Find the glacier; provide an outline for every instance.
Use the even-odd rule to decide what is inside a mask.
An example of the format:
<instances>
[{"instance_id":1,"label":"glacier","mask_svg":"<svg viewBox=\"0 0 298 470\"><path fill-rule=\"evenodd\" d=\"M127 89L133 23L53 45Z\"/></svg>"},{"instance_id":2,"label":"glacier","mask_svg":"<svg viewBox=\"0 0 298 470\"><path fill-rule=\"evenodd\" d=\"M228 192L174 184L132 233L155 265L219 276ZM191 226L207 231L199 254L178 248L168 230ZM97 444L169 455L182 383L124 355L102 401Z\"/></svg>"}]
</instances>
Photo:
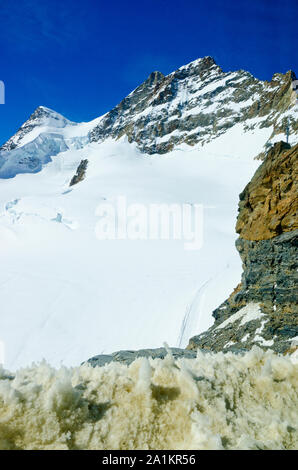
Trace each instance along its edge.
<instances>
[{"instance_id":1,"label":"glacier","mask_svg":"<svg viewBox=\"0 0 298 470\"><path fill-rule=\"evenodd\" d=\"M241 130L239 128L239 149L228 149L220 140L203 149L179 148L165 156L156 157L144 155L124 138L119 141L109 140L103 143L92 143L80 149L69 149L52 157L39 173L31 174L19 174L12 179L0 179L0 251L2 268L0 273L1 309L0 325L1 339L5 343L6 367L14 369L45 358L53 365L75 365L96 354L122 349L158 347L166 341L172 346L185 346L190 336L205 329L212 324L211 312L229 293L240 278L241 265L234 247L235 236L234 229L239 193L259 164L252 158L259 143L255 135L251 134L248 155L242 153ZM202 250L185 252L182 240L114 240L98 241L95 236L96 208L101 201L114 202L119 195L124 195L129 203L199 203L204 205L204 236ZM83 157L89 160L86 180L70 188L69 183ZM180 335L181 325L191 303L192 307L182 342ZM221 154L223 148L231 155Z\"/></svg>"},{"instance_id":2,"label":"glacier","mask_svg":"<svg viewBox=\"0 0 298 470\"><path fill-rule=\"evenodd\" d=\"M12 138L0 148L0 291L1 297L0 338L5 350L5 366L12 370L46 359L52 366L74 366L95 355L122 349L139 349L159 347L165 341L171 346L185 347L189 338L207 329L213 323L211 313L229 294L240 279L241 265L234 247L238 196L259 165L255 157L264 149L264 145L284 136L282 124L285 116L294 123L296 111L292 106L291 75L278 75L269 83L259 81L244 71L225 73L209 59L204 58L182 67L168 76L155 72L112 111L89 122L74 123L51 109L40 106ZM97 205L104 201L112 204L122 195L130 203L155 204L204 204L204 246L198 251L185 251L181 240L98 240L95 235ZM280 88L286 91L281 100L283 106L274 108L274 116L246 115L264 91L264 102L272 96L278 104ZM85 179L74 186L68 186L82 160L89 160ZM198 124L204 114L208 116L203 132ZM218 119L217 131L208 121ZM294 141L298 136L293 132L290 137ZM227 115L217 115L221 108ZM188 139L190 125L192 140Z\"/></svg>"}]
</instances>

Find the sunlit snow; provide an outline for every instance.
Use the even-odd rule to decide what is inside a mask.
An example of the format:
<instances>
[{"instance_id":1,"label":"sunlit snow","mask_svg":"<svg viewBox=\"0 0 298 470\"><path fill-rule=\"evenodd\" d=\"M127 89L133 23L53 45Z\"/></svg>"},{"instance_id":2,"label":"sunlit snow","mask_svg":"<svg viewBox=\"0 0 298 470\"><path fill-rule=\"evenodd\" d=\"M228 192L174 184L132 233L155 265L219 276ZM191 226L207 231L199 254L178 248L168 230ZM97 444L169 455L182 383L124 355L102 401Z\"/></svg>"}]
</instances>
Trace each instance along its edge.
<instances>
[{"instance_id":1,"label":"sunlit snow","mask_svg":"<svg viewBox=\"0 0 298 470\"><path fill-rule=\"evenodd\" d=\"M253 158L271 133L271 129L262 129L255 133L243 133L241 125L237 125L227 133L202 148L183 145L165 155L145 155L123 138L117 142L110 140L100 143L77 145L77 141L85 136L89 128L87 124L77 126L69 125L57 131L69 149L55 155L37 174L21 174L9 179L0 179L0 249L1 259L0 286L1 297L0 338L5 344L5 365L12 369L46 358L51 364L75 365L95 354L111 352L115 350L160 347L165 340L172 346L186 346L191 335L201 332L213 323L211 313L230 293L240 279L241 262L234 246L238 196L259 164ZM114 203L119 196L126 196L128 203L196 203L204 205L204 247L197 251L186 251L182 240L99 241L95 236L96 208L103 200ZM69 183L82 159L89 159L86 180L70 188Z\"/></svg>"}]
</instances>

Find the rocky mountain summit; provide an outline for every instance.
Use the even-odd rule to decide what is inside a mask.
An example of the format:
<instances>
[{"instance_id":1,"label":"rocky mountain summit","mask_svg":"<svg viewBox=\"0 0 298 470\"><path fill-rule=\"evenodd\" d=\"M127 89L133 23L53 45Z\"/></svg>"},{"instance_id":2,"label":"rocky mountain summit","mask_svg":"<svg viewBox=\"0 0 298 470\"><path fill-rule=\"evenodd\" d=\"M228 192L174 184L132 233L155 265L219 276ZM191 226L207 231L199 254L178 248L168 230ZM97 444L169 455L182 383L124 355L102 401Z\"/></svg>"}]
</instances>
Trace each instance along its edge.
<instances>
[{"instance_id":1,"label":"rocky mountain summit","mask_svg":"<svg viewBox=\"0 0 298 470\"><path fill-rule=\"evenodd\" d=\"M275 74L270 82L260 81L244 70L225 72L217 65L212 57L205 57L189 64L166 76L159 72L153 72L144 83L135 90L110 112L106 114L90 134L91 141L101 141L109 137L117 139L125 134L130 142L135 142L141 151L149 154L170 152L176 145L184 143L189 145L204 144L219 136L237 124L243 125L244 131L266 128L271 128L272 132L267 144L278 134L288 131L292 134L298 133L296 112L295 108L296 96L293 85L296 78L294 72L290 71L285 74Z\"/></svg>"},{"instance_id":2,"label":"rocky mountain summit","mask_svg":"<svg viewBox=\"0 0 298 470\"><path fill-rule=\"evenodd\" d=\"M109 139L118 140L126 137L129 143L134 143L141 152L148 154L164 154L173 150L179 145L200 147L226 134L231 141L246 133L253 133L260 137L260 152L289 133L292 145L298 142L298 133L297 92L295 88L296 78L294 72L290 71L285 74L275 74L270 82L259 80L245 70L225 72L215 62L213 58L208 56L194 61L165 76L160 72L152 72L146 80L109 112L88 123L73 123L60 114L43 106L38 107L25 123L20 128L0 149L0 177L10 178L19 173L30 173L37 172L57 154L71 148L81 148L96 142L100 143Z\"/></svg>"},{"instance_id":3,"label":"rocky mountain summit","mask_svg":"<svg viewBox=\"0 0 298 470\"><path fill-rule=\"evenodd\" d=\"M292 347L298 336L297 259L298 233L298 223L297 214L298 210L297 187L298 163L298 145L292 148L284 142L276 143L268 153L265 160L256 172L251 181L240 195L239 210L236 229L240 236L235 244L243 263L243 272L241 282L227 300L213 312L215 323L208 331L191 339L188 348L193 349L201 348L215 351L226 350L239 351L249 349L255 344L264 348L271 348L276 351L284 353Z\"/></svg>"}]
</instances>

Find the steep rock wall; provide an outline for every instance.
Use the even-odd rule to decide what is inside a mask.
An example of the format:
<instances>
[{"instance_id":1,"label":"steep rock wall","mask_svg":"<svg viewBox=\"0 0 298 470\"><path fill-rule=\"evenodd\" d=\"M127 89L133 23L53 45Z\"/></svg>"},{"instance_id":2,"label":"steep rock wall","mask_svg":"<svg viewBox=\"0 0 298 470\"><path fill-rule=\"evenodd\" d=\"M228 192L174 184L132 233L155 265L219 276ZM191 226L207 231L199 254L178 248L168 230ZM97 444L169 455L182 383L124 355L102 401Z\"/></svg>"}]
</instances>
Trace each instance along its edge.
<instances>
[{"instance_id":1,"label":"steep rock wall","mask_svg":"<svg viewBox=\"0 0 298 470\"><path fill-rule=\"evenodd\" d=\"M251 181L240 195L239 210L236 229L240 236L236 242L236 247L242 259L243 271L241 282L227 300L213 312L215 323L208 331L191 339L188 348L192 349L201 348L217 351L224 350L238 351L250 349L254 344L283 353L294 348L298 333L298 304L297 289L298 283L297 268L298 222L297 218L298 200L297 196L298 146L291 148L284 141L276 144L268 153L265 160L256 172Z\"/></svg>"}]
</instances>

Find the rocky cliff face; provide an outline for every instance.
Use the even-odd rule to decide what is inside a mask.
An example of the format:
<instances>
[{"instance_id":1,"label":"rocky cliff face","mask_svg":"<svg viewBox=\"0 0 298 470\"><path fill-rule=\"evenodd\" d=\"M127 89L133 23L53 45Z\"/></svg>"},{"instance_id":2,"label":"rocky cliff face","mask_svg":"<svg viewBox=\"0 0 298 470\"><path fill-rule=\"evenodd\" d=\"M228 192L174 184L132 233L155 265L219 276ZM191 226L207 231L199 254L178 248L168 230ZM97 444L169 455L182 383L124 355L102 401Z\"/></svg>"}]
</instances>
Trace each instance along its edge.
<instances>
[{"instance_id":1,"label":"rocky cliff face","mask_svg":"<svg viewBox=\"0 0 298 470\"><path fill-rule=\"evenodd\" d=\"M185 143L189 145L204 144L224 133L237 124L243 125L244 131L271 127L272 133L268 142L278 134L285 133L287 126L292 135L298 132L295 104L296 94L293 88L293 82L296 78L294 73L290 71L285 74L275 74L270 82L260 81L244 70L225 73L211 57L205 57L180 68L174 72L166 76L159 72L153 72L144 83L135 90L110 112L106 114L96 127L90 133L91 142L101 141L109 137L117 139L125 135L130 142L135 142L140 150L149 154L170 152L177 144Z\"/></svg>"},{"instance_id":2,"label":"rocky cliff face","mask_svg":"<svg viewBox=\"0 0 298 470\"><path fill-rule=\"evenodd\" d=\"M269 151L265 161L258 169L251 181L240 195L239 209L239 213L236 226L236 230L242 239L255 241L270 239L282 233L292 231L298 228L298 221L297 217L298 203L297 199L298 185L297 146L291 149L289 145L283 142L279 142Z\"/></svg>"},{"instance_id":3,"label":"rocky cliff face","mask_svg":"<svg viewBox=\"0 0 298 470\"><path fill-rule=\"evenodd\" d=\"M297 190L298 156L298 144L293 149L281 141L272 148L250 182L240 195L239 212L236 229L240 236L236 244L243 263L243 272L241 282L229 298L213 313L215 324L206 332L191 339L188 348L193 349L199 347L204 349L240 351L250 349L254 343L264 348L271 348L279 352L285 352L291 348L298 335L297 261L298 227L297 213L298 209Z\"/></svg>"}]
</instances>

